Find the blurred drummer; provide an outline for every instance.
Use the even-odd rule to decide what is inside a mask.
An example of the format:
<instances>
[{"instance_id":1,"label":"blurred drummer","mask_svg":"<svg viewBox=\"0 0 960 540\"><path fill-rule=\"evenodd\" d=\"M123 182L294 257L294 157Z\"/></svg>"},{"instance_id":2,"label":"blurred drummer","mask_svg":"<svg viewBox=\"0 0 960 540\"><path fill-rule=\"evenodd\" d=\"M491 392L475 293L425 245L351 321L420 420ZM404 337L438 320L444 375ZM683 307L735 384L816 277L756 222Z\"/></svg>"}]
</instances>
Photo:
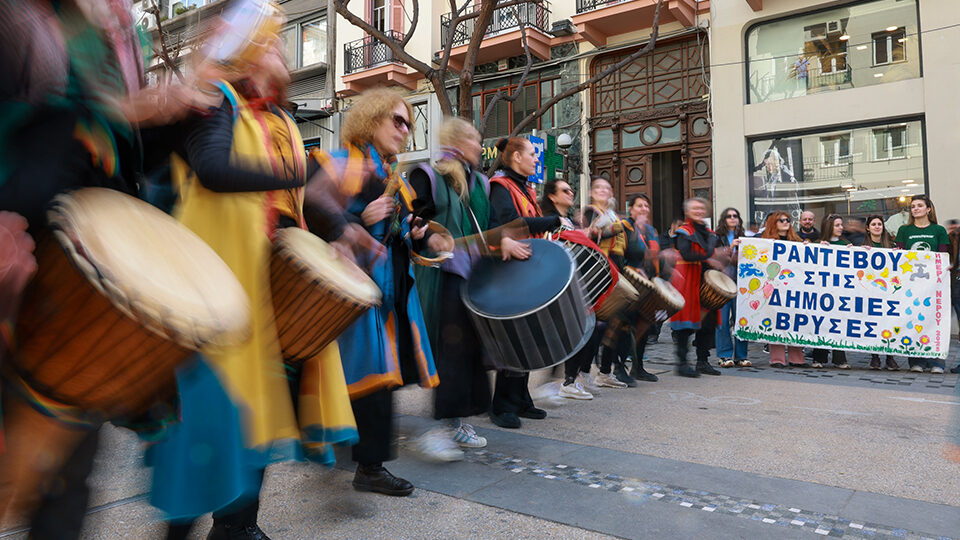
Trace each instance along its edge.
<instances>
[{"instance_id":1,"label":"blurred drummer","mask_svg":"<svg viewBox=\"0 0 960 540\"><path fill-rule=\"evenodd\" d=\"M490 200L490 227L494 228L511 222L519 218L523 218L531 235L535 236L560 227L561 221L559 216L543 217L533 189L527 179L536 172L537 156L532 143L527 138L511 137L497 142L501 167L491 179ZM505 370L498 370L489 416L496 425L506 428L519 428L521 424L520 418L541 419L546 418L546 411L535 407L528 389L529 374ZM501 242L500 249L504 261L512 258L524 260L531 256L531 247L514 239L504 237Z\"/></svg>"},{"instance_id":2,"label":"blurred drummer","mask_svg":"<svg viewBox=\"0 0 960 540\"><path fill-rule=\"evenodd\" d=\"M421 450L430 460L451 461L463 459L463 452L457 447L478 448L486 446L486 439L478 435L472 426L462 422L461 418L482 414L489 409L491 397L489 383L483 361L483 348L460 295L461 287L469 276L472 262L465 251L458 251L455 259L438 268L416 265L414 269L428 333L434 353L439 383L434 392L434 419L448 421L446 426L429 430L417 440ZM417 196L413 205L427 214L435 214L433 220L446 228L455 239L485 231L489 222L489 181L477 168L480 162L481 136L471 124L460 118L447 118L437 131L442 153L432 165L423 164L409 171L411 184Z\"/></svg>"},{"instance_id":3,"label":"blurred drummer","mask_svg":"<svg viewBox=\"0 0 960 540\"><path fill-rule=\"evenodd\" d=\"M396 167L396 155L403 150L413 125L411 107L397 92L382 88L365 91L353 103L341 129L342 149L331 153L317 152L311 156L320 167L308 182L305 204L307 222L311 230L328 240L338 239L350 229L349 224L359 224L377 243L373 259L361 253L360 262L368 265L371 276L383 293L382 305L365 312L338 340L360 440L353 448L352 458L358 464L353 481L354 489L396 496L408 496L415 489L411 483L390 473L382 464L395 458L392 388L417 383L429 389L439 384L411 265L411 250L425 246L435 251L444 251L443 236L427 234L426 224L412 219L414 193L400 177Z\"/></svg>"},{"instance_id":4,"label":"blurred drummer","mask_svg":"<svg viewBox=\"0 0 960 540\"><path fill-rule=\"evenodd\" d=\"M672 329L677 332L677 374L686 377L698 377L702 374L720 375L720 372L709 364L709 354L714 342L717 322L717 313L710 313L702 317L700 306L700 286L706 261L714 255L719 239L706 225L707 209L708 202L701 198L692 198L685 201L683 207L686 221L676 230L675 245L680 257L672 273L671 281L675 288L682 293L685 300L685 307L670 319ZM695 368L688 365L687 356L690 338L695 332L697 363Z\"/></svg>"},{"instance_id":5,"label":"blurred drummer","mask_svg":"<svg viewBox=\"0 0 960 540\"><path fill-rule=\"evenodd\" d=\"M179 220L207 243L235 273L251 302L251 338L241 346L202 352L236 409L244 411L239 440L234 444L219 440L209 443L224 445L223 457L206 466L189 459L189 452L214 430L223 430L238 418L225 417L220 425L197 403L182 401L184 419L200 417L199 426L186 422L175 436L152 448L154 467L153 503L175 519L168 532L170 539L187 536L193 518L213 510L214 523L209 538L266 538L257 524L259 493L265 468L271 462L298 457L297 442L302 432L296 420L277 337L270 294L269 265L272 232L285 221L302 224L301 197L306 174L306 161L299 132L291 117L282 109L289 77L277 39L233 84L221 80L214 83L221 100L217 108L188 126L186 135L171 162L172 177L181 197L175 212Z\"/></svg>"},{"instance_id":6,"label":"blurred drummer","mask_svg":"<svg viewBox=\"0 0 960 540\"><path fill-rule=\"evenodd\" d=\"M650 202L645 194L635 194L628 199L628 207L630 216L626 227L627 235L626 246L624 254L626 265L634 268L642 272L649 277L656 276L658 272L658 261L660 249L657 232L650 222ZM635 347L633 351L634 356L631 367L630 376L637 380L656 382L659 377L646 371L643 366L643 358L649 336L658 329L660 325L650 325L643 328L635 325L634 339Z\"/></svg>"}]
</instances>

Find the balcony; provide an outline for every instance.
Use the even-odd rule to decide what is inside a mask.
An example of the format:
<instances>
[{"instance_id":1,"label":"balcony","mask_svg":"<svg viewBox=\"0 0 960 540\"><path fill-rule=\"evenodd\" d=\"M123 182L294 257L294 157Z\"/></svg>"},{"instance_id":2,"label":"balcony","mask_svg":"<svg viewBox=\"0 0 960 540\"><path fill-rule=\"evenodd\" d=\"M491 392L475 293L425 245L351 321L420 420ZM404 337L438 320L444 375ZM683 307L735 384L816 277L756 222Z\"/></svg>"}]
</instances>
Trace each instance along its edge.
<instances>
[{"instance_id":1,"label":"balcony","mask_svg":"<svg viewBox=\"0 0 960 540\"><path fill-rule=\"evenodd\" d=\"M344 47L344 76L342 80L346 87L346 93L351 94L358 93L373 86L394 85L401 85L412 90L416 88L416 80L420 74L408 74L407 69L400 60L395 60L393 51L383 42L369 35L361 39L346 43ZM386 33L393 39L398 41L403 39L403 33L390 30Z\"/></svg>"},{"instance_id":2,"label":"balcony","mask_svg":"<svg viewBox=\"0 0 960 540\"><path fill-rule=\"evenodd\" d=\"M549 2L543 1L496 9L480 46L476 64L490 63L499 59L522 55L524 51L520 29L521 23L525 26L527 40L531 54L543 60L550 59L551 37L546 33L549 27ZM450 61L450 65L455 69L461 69L465 57L470 39L474 33L476 19L469 19L459 24L454 33ZM441 15L441 36L446 36L452 20L451 12ZM469 7L470 10L479 10L482 4L476 3Z\"/></svg>"},{"instance_id":3,"label":"balcony","mask_svg":"<svg viewBox=\"0 0 960 540\"><path fill-rule=\"evenodd\" d=\"M652 27L657 0L576 0L576 14L571 18L581 37L598 47L607 44L607 37ZM665 0L661 13L660 24L678 22L687 28L697 25L696 17L698 10L701 16L709 12L709 2L693 0Z\"/></svg>"}]
</instances>

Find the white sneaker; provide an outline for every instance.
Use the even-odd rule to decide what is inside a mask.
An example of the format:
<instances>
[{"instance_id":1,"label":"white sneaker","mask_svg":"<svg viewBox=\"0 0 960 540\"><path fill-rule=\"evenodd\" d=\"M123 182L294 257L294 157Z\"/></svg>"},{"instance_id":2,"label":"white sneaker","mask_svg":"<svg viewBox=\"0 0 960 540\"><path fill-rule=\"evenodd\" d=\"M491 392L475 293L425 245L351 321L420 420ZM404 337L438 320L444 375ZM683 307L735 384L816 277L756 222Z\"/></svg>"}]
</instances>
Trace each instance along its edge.
<instances>
[{"instance_id":1,"label":"white sneaker","mask_svg":"<svg viewBox=\"0 0 960 540\"><path fill-rule=\"evenodd\" d=\"M429 431L424 434L419 438L417 443L420 451L425 458L431 461L444 462L450 462L464 460L464 452L458 448L451 437L450 430L437 428Z\"/></svg>"},{"instance_id":2,"label":"white sneaker","mask_svg":"<svg viewBox=\"0 0 960 540\"><path fill-rule=\"evenodd\" d=\"M931 370L931 374L942 374L944 373L944 369L939 367L933 367Z\"/></svg>"},{"instance_id":3,"label":"white sneaker","mask_svg":"<svg viewBox=\"0 0 960 540\"><path fill-rule=\"evenodd\" d=\"M601 372L596 375L595 380L595 384L600 387L619 388L626 388L627 384L623 383L611 375L613 374L606 374Z\"/></svg>"},{"instance_id":4,"label":"white sneaker","mask_svg":"<svg viewBox=\"0 0 960 540\"><path fill-rule=\"evenodd\" d=\"M919 365L915 365L909 368L911 372L921 373L923 372L923 368Z\"/></svg>"},{"instance_id":5,"label":"white sneaker","mask_svg":"<svg viewBox=\"0 0 960 540\"><path fill-rule=\"evenodd\" d=\"M576 382L580 384L584 389L595 394L598 393L598 388L593 377L590 374L581 372L577 377Z\"/></svg>"},{"instance_id":6,"label":"white sneaker","mask_svg":"<svg viewBox=\"0 0 960 540\"><path fill-rule=\"evenodd\" d=\"M581 400L592 400L593 396L591 393L585 390L580 382L575 382L568 385L562 385L559 392L559 395L566 398Z\"/></svg>"},{"instance_id":7,"label":"white sneaker","mask_svg":"<svg viewBox=\"0 0 960 540\"><path fill-rule=\"evenodd\" d=\"M472 425L461 423L460 427L453 433L453 441L461 447L468 448L482 448L487 446L487 438L478 435Z\"/></svg>"}]
</instances>

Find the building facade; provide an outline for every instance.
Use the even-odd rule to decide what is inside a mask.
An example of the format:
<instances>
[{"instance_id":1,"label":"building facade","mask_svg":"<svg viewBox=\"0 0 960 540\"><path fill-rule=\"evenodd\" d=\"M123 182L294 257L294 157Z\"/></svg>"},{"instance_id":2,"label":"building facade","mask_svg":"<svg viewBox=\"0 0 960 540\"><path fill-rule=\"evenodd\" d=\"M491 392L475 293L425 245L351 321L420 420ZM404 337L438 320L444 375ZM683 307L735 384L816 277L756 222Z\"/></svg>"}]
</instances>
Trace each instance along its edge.
<instances>
[{"instance_id":1,"label":"building facade","mask_svg":"<svg viewBox=\"0 0 960 540\"><path fill-rule=\"evenodd\" d=\"M960 202L951 192L954 170L952 150L960 147L960 111L954 93L960 82L956 51L960 49L960 6L952 0L866 0L860 1L760 0L716 3L711 13L711 109L716 208L736 207L757 224L772 210L786 210L797 218L802 210L812 210L819 219L830 212L858 218L877 213L892 218L888 223L896 228L912 194L927 193L934 201L940 221L960 216Z\"/></svg>"}]
</instances>

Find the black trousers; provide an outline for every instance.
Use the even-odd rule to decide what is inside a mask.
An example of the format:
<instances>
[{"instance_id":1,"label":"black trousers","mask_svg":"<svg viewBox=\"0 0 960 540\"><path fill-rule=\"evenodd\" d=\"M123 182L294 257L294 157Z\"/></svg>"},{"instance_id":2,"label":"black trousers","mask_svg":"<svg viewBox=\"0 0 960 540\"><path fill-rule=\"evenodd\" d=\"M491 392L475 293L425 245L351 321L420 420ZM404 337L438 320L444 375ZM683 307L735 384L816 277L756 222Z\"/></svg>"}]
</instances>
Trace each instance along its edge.
<instances>
[{"instance_id":1,"label":"black trousers","mask_svg":"<svg viewBox=\"0 0 960 540\"><path fill-rule=\"evenodd\" d=\"M490 410L497 415L508 412L517 413L535 407L528 389L529 373L503 370L497 370L495 388Z\"/></svg>"},{"instance_id":2,"label":"black trousers","mask_svg":"<svg viewBox=\"0 0 960 540\"><path fill-rule=\"evenodd\" d=\"M697 362L705 362L709 360L710 351L714 346L717 323L716 311L707 314L701 322L701 326L699 330L687 329L678 330L677 353L678 360L681 364L686 363L689 346L690 336L693 335L695 343Z\"/></svg>"},{"instance_id":3,"label":"black trousers","mask_svg":"<svg viewBox=\"0 0 960 540\"><path fill-rule=\"evenodd\" d=\"M831 349L815 349L813 352L813 361L823 364L827 363L828 354L831 352ZM832 350L832 360L835 365L847 364L845 351L839 350Z\"/></svg>"},{"instance_id":4,"label":"black trousers","mask_svg":"<svg viewBox=\"0 0 960 540\"><path fill-rule=\"evenodd\" d=\"M602 335L599 328L595 328L590 338L583 348L564 363L564 374L566 382L571 382L577 377L579 373L589 373L593 362L599 349Z\"/></svg>"},{"instance_id":5,"label":"black trousers","mask_svg":"<svg viewBox=\"0 0 960 540\"><path fill-rule=\"evenodd\" d=\"M95 457L99 444L99 430L91 430L83 439L61 468L57 476L45 492L31 523L30 538L40 540L58 540L79 538L88 503L90 490L86 479L92 471Z\"/></svg>"},{"instance_id":6,"label":"black trousers","mask_svg":"<svg viewBox=\"0 0 960 540\"><path fill-rule=\"evenodd\" d=\"M359 441L352 449L352 460L361 465L376 465L393 459L397 456L394 444L394 436L395 430L393 412L392 390L386 389L381 389L366 396L352 400L352 406L358 430Z\"/></svg>"},{"instance_id":7,"label":"black trousers","mask_svg":"<svg viewBox=\"0 0 960 540\"><path fill-rule=\"evenodd\" d=\"M434 344L434 356L439 382L434 394L434 419L466 417L481 414L490 409L491 392L483 361L483 347L460 296L460 288L464 280L456 275L445 273L441 287L440 332L438 343Z\"/></svg>"}]
</instances>

